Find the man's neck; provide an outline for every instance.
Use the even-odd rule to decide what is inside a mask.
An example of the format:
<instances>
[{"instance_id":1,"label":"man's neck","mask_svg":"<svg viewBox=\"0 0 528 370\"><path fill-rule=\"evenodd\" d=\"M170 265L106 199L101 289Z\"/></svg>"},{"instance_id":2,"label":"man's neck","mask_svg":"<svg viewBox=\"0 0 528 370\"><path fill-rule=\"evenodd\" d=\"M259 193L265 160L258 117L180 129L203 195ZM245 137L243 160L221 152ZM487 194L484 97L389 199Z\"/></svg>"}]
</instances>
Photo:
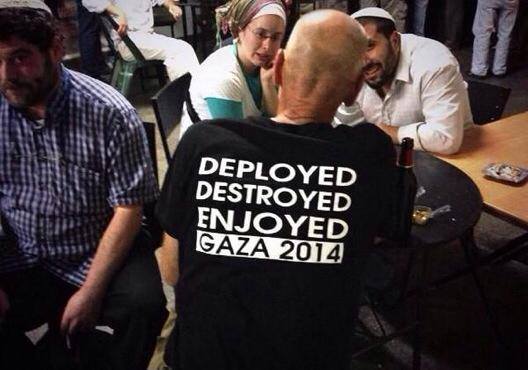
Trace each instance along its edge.
<instances>
[{"instance_id":1,"label":"man's neck","mask_svg":"<svg viewBox=\"0 0 528 370\"><path fill-rule=\"evenodd\" d=\"M385 83L385 84L380 87L375 89L375 90L379 97L383 100L390 90L393 82L394 80L394 76L390 81Z\"/></svg>"},{"instance_id":2,"label":"man's neck","mask_svg":"<svg viewBox=\"0 0 528 370\"><path fill-rule=\"evenodd\" d=\"M288 115L288 113L284 112L283 113L279 113L274 117L270 118L274 121L281 123L297 125L300 125L313 122L316 122L317 120L311 117L305 116L303 117L295 115Z\"/></svg>"},{"instance_id":3,"label":"man's neck","mask_svg":"<svg viewBox=\"0 0 528 370\"><path fill-rule=\"evenodd\" d=\"M47 106L51 98L56 91L60 83L60 74L58 74L55 82L53 86L49 91L49 93L44 97L34 104L24 109L24 114L29 118L33 120L40 120L45 118L46 114Z\"/></svg>"},{"instance_id":4,"label":"man's neck","mask_svg":"<svg viewBox=\"0 0 528 370\"><path fill-rule=\"evenodd\" d=\"M299 112L287 109L283 110L279 107L277 115L271 119L277 122L289 124L300 125L308 123L328 123L332 122L333 118L333 114L326 114L322 113L322 110L317 110L319 111L312 110L304 112Z\"/></svg>"}]
</instances>

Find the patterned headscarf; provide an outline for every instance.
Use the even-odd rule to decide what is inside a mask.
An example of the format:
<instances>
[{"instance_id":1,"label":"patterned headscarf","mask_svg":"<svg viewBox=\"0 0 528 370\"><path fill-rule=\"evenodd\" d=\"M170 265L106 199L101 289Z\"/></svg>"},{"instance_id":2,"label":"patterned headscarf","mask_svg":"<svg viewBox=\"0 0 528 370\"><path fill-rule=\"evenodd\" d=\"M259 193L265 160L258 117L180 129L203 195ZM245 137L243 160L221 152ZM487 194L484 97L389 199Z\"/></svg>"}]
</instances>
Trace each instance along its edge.
<instances>
[{"instance_id":1,"label":"patterned headscarf","mask_svg":"<svg viewBox=\"0 0 528 370\"><path fill-rule=\"evenodd\" d=\"M226 15L230 31L234 37L237 37L238 31L239 29L243 29L263 7L273 4L281 7L284 11L284 15L286 14L286 10L282 1L280 0L233 0Z\"/></svg>"},{"instance_id":2,"label":"patterned headscarf","mask_svg":"<svg viewBox=\"0 0 528 370\"><path fill-rule=\"evenodd\" d=\"M37 0L0 0L0 8L30 8L34 9L43 10L51 14L51 10L43 1Z\"/></svg>"}]
</instances>

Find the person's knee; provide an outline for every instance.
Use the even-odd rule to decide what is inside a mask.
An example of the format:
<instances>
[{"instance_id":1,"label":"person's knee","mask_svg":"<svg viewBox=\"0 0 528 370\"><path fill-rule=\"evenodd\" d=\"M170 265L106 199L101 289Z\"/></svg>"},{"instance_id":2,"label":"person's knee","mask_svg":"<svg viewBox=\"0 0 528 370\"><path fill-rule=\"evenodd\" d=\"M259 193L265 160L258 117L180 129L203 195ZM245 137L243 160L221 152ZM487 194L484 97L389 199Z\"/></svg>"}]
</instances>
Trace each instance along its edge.
<instances>
[{"instance_id":1,"label":"person's knee","mask_svg":"<svg viewBox=\"0 0 528 370\"><path fill-rule=\"evenodd\" d=\"M177 60L182 61L182 59L192 57L196 58L196 54L194 48L188 43L182 40L172 39L172 41L168 47L167 54L168 58L173 58Z\"/></svg>"}]
</instances>

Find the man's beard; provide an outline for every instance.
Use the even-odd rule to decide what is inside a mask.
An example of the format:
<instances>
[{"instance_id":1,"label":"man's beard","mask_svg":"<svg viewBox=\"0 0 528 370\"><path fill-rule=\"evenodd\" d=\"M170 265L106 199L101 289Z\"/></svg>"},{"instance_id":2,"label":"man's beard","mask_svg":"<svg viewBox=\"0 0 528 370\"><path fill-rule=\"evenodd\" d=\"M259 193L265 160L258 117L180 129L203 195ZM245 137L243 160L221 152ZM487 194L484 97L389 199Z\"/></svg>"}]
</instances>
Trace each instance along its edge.
<instances>
[{"instance_id":1,"label":"man's beard","mask_svg":"<svg viewBox=\"0 0 528 370\"><path fill-rule=\"evenodd\" d=\"M365 79L365 83L374 89L380 89L389 82L391 82L395 76L398 63L398 59L397 55L392 48L391 52L387 58L384 68L380 63L373 63L366 66L365 69L367 69L372 65L378 65L381 69L381 73L379 77L374 80L369 80Z\"/></svg>"},{"instance_id":2,"label":"man's beard","mask_svg":"<svg viewBox=\"0 0 528 370\"><path fill-rule=\"evenodd\" d=\"M30 80L26 79L12 79L3 84L1 88L3 94L10 104L21 111L25 111L39 103L44 102L51 92L57 79L57 70L55 69L49 56L45 56L43 72L40 76ZM7 92L8 86L17 88L22 90L17 92L17 96L9 97Z\"/></svg>"}]
</instances>

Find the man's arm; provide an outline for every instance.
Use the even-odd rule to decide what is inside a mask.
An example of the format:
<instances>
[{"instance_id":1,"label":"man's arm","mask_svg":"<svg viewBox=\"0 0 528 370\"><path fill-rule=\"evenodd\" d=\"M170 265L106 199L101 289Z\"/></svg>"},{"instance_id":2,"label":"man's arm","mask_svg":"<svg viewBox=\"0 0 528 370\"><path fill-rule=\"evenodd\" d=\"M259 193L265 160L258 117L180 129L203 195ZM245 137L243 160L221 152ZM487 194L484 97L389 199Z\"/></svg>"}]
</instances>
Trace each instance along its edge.
<instances>
[{"instance_id":1,"label":"man's arm","mask_svg":"<svg viewBox=\"0 0 528 370\"><path fill-rule=\"evenodd\" d=\"M415 148L442 154L451 154L456 152L460 147L463 137L464 125L472 123L468 117L470 117L470 111L466 85L456 65L445 65L424 75L422 81L421 99L424 122L419 122L400 127L397 133L397 142L406 137L414 138Z\"/></svg>"},{"instance_id":2,"label":"man's arm","mask_svg":"<svg viewBox=\"0 0 528 370\"><path fill-rule=\"evenodd\" d=\"M106 11L117 18L118 27L117 31L120 36L124 36L126 34L128 25L126 15L123 10L112 2L105 0L83 0L82 4L85 8L91 12L102 13Z\"/></svg>"},{"instance_id":3,"label":"man's arm","mask_svg":"<svg viewBox=\"0 0 528 370\"><path fill-rule=\"evenodd\" d=\"M356 100L352 105L348 106L343 103L338 108L334 117L333 125L345 124L351 126L365 121L363 113L360 106Z\"/></svg>"},{"instance_id":4,"label":"man's arm","mask_svg":"<svg viewBox=\"0 0 528 370\"><path fill-rule=\"evenodd\" d=\"M182 14L182 10L180 6L176 4L177 3L173 0L164 0L163 5L166 8L176 21L177 21L181 18Z\"/></svg>"},{"instance_id":5,"label":"man's arm","mask_svg":"<svg viewBox=\"0 0 528 370\"><path fill-rule=\"evenodd\" d=\"M116 5L109 3L105 10L106 11L112 15L117 17L116 21L118 25L117 33L122 37L122 36L126 35L128 26L127 18L126 15L123 10Z\"/></svg>"},{"instance_id":6,"label":"man's arm","mask_svg":"<svg viewBox=\"0 0 528 370\"><path fill-rule=\"evenodd\" d=\"M63 333L72 334L78 331L87 329L95 325L98 316L102 301L109 283L116 272L120 268L130 249L134 239L140 227L142 214L142 206L138 205L115 206L114 214L100 241L86 279L83 285L69 300L64 311L61 322L61 329Z\"/></svg>"},{"instance_id":7,"label":"man's arm","mask_svg":"<svg viewBox=\"0 0 528 370\"><path fill-rule=\"evenodd\" d=\"M170 285L175 286L179 278L179 244L178 240L165 233L163 239L162 246L158 250L157 254L159 267L161 275L163 281Z\"/></svg>"}]
</instances>

